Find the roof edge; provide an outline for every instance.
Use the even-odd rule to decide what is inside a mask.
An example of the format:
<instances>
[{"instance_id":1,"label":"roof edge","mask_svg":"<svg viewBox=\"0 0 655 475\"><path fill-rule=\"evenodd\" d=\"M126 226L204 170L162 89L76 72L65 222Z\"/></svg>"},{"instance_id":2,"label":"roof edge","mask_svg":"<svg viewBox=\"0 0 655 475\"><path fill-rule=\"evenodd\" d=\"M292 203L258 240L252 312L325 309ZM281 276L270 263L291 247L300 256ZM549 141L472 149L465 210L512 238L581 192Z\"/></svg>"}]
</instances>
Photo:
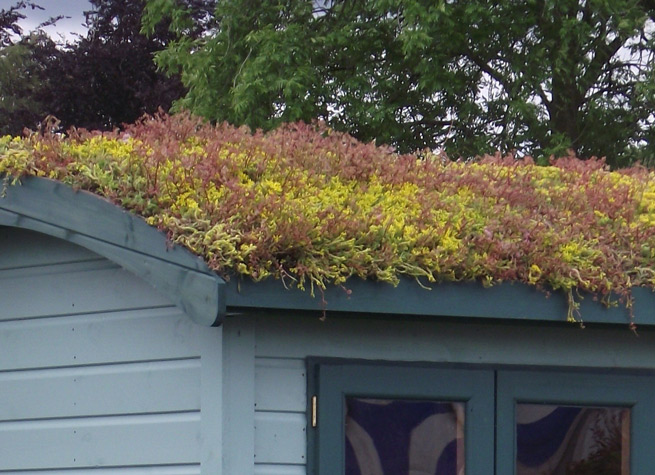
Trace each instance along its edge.
<instances>
[{"instance_id":1,"label":"roof edge","mask_svg":"<svg viewBox=\"0 0 655 475\"><path fill-rule=\"evenodd\" d=\"M323 291L315 287L313 297L309 290L304 291L291 287L287 288L278 280L267 280L255 283L247 279L239 279L235 277L226 283L226 300L229 312L262 309L309 311L319 314L335 315L344 313L353 314L372 315L475 318L540 322L567 322L569 307L567 296L562 292L546 292L520 282L505 282L487 287L476 281L429 283L420 284L413 278L402 276L397 286L387 283L351 278L342 286L329 286ZM623 304L607 307L591 294L576 294L576 300L579 304L575 317L579 323L592 323L655 326L655 293L646 287L636 287L632 289L634 323L629 309Z\"/></svg>"},{"instance_id":2,"label":"roof edge","mask_svg":"<svg viewBox=\"0 0 655 475\"><path fill-rule=\"evenodd\" d=\"M60 182L44 178L29 177L21 179L19 184L6 186L0 200L0 225L27 229L52 236L86 248L114 262L147 282L173 302L196 323L206 326L218 326L224 321L226 309L224 281L217 275L199 258L183 247L173 245L162 232L148 225L143 219L124 210L105 199L86 191L77 191Z\"/></svg>"}]
</instances>

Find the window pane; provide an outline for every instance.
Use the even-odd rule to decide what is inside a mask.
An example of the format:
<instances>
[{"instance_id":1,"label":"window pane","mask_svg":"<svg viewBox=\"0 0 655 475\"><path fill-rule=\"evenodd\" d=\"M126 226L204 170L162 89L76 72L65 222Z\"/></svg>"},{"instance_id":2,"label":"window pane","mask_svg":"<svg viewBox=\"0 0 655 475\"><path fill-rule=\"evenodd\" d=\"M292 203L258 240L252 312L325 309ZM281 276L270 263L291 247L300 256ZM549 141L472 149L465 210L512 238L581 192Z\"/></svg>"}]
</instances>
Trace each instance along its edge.
<instances>
[{"instance_id":1,"label":"window pane","mask_svg":"<svg viewBox=\"0 0 655 475\"><path fill-rule=\"evenodd\" d=\"M583 407L534 404L517 404L516 409L517 458L516 465L516 475L585 475L589 474L602 475L629 475L630 429L630 410L622 408Z\"/></svg>"},{"instance_id":2,"label":"window pane","mask_svg":"<svg viewBox=\"0 0 655 475\"><path fill-rule=\"evenodd\" d=\"M406 400L372 399L350 397L346 399L345 431L346 435L346 475L384 475L388 474L433 475L459 475L464 473L464 424L465 404L458 402L445 402Z\"/></svg>"}]
</instances>

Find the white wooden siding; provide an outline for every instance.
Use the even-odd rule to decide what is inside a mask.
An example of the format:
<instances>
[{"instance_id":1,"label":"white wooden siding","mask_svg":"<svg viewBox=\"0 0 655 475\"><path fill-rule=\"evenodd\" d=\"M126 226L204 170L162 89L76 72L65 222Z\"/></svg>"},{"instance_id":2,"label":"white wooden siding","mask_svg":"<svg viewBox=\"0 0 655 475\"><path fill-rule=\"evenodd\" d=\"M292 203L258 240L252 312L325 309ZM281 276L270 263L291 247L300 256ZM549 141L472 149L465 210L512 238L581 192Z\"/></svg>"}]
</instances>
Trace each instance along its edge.
<instances>
[{"instance_id":1,"label":"white wooden siding","mask_svg":"<svg viewBox=\"0 0 655 475\"><path fill-rule=\"evenodd\" d=\"M66 242L34 233L0 227L0 474L78 475L88 473L95 475L192 475L221 473L221 329L198 327L184 314L146 284L107 260Z\"/></svg>"}]
</instances>

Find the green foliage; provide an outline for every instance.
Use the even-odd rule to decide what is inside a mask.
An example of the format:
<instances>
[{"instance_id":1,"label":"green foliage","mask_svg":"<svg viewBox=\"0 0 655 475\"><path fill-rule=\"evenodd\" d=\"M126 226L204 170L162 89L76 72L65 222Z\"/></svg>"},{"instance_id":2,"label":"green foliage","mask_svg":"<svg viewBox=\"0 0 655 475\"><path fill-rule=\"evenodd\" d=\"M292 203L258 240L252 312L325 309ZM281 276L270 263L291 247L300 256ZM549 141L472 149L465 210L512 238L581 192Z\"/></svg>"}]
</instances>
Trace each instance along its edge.
<instances>
[{"instance_id":1,"label":"green foliage","mask_svg":"<svg viewBox=\"0 0 655 475\"><path fill-rule=\"evenodd\" d=\"M148 0L144 28L151 31L160 19L168 17L179 38L156 56L159 66L172 73L180 73L189 92L177 105L210 119L268 130L285 121L321 119L359 139L394 145L400 152L442 148L452 157L469 157L496 150L517 151L539 157L566 154L569 149L580 156L608 156L613 167L653 157L651 112L655 104L655 82L653 78L653 20L655 9L650 3L630 0L535 0L529 1L451 0L323 0L227 0L218 2L215 12L216 28L192 41L183 35L190 25L184 6L175 0Z\"/></svg>"},{"instance_id":2,"label":"green foliage","mask_svg":"<svg viewBox=\"0 0 655 475\"><path fill-rule=\"evenodd\" d=\"M17 178L29 175L48 177L97 193L136 213L203 258L223 276L248 276L257 281L271 276L302 288L346 284L353 277L396 283L402 275L414 277L426 286L433 282L477 280L489 285L503 281L518 281L545 290L560 290L569 295L571 320L575 315L577 292L590 292L608 304L618 297L630 309L632 286L655 286L655 173L638 166L611 173L602 161L564 157L544 167L525 160L496 156L470 163L454 162L438 155L397 155L388 148L362 143L322 125L289 124L265 134L225 125L211 126L185 115L147 119L128 127L125 132L99 133L71 131L69 137L36 134L24 139L0 139L0 174Z\"/></svg>"},{"instance_id":3,"label":"green foliage","mask_svg":"<svg viewBox=\"0 0 655 475\"><path fill-rule=\"evenodd\" d=\"M42 118L43 105L38 98L43 85L39 78L43 68L32 56L30 48L34 43L40 40L35 36L28 39L22 44L14 44L0 48L0 135L10 134L14 135L21 134L25 127L35 128Z\"/></svg>"}]
</instances>

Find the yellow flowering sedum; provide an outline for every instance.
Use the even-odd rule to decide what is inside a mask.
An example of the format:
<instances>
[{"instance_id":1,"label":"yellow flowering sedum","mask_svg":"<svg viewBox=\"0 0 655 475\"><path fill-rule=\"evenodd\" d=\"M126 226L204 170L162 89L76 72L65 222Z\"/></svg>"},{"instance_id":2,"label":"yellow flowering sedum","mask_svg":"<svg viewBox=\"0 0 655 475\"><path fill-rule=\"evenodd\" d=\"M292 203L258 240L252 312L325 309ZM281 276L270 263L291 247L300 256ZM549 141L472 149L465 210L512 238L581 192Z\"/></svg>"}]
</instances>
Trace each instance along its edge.
<instances>
[{"instance_id":1,"label":"yellow flowering sedum","mask_svg":"<svg viewBox=\"0 0 655 475\"><path fill-rule=\"evenodd\" d=\"M72 131L68 137L34 135L24 139L0 138L0 173L11 180L29 175L47 177L97 193L144 217L148 223L165 231L171 239L203 257L211 267L224 276L247 276L255 280L274 277L304 288L346 283L352 276L396 283L404 274L427 284L447 280L477 280L487 285L502 281L519 281L529 285L567 292L574 309L574 291L590 291L607 301L616 294L629 306L632 285L655 287L655 174L639 167L610 173L601 162L564 158L547 167L507 158L489 157L473 163L452 162L430 154L402 156L318 126L292 124L265 135L223 125L213 127L183 115L145 120L117 133L102 134Z\"/></svg>"}]
</instances>

